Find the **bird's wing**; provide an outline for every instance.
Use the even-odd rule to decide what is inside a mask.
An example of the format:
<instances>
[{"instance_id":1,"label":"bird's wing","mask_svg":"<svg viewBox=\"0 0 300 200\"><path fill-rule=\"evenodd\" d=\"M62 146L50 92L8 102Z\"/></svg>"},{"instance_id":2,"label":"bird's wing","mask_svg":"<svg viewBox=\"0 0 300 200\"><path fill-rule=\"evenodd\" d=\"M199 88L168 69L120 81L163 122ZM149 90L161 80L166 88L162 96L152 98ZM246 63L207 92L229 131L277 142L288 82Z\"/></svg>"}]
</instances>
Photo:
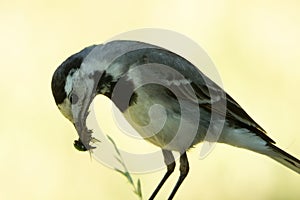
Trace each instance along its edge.
<instances>
[{"instance_id":1,"label":"bird's wing","mask_svg":"<svg viewBox=\"0 0 300 200\"><path fill-rule=\"evenodd\" d=\"M194 82L192 81L189 83L193 89L197 97L198 103L200 107L217 114L224 118L228 123L234 127L241 128L245 128L257 134L262 138L267 141L271 143L275 143L271 138L266 135L266 131L252 119L240 105L229 95L221 88L211 80L199 71L199 76L204 77L205 81ZM187 87L182 85L188 83L181 82L181 85L177 86L181 90L185 90L181 88L185 88ZM180 94L185 94L179 97L181 98L190 98L184 93Z\"/></svg>"},{"instance_id":2,"label":"bird's wing","mask_svg":"<svg viewBox=\"0 0 300 200\"><path fill-rule=\"evenodd\" d=\"M252 119L238 103L229 95L225 91L210 80L206 77L205 83L197 84L193 82L182 81L174 80L173 84L172 81L166 79L166 82L171 85L171 88L175 88L176 94L171 94L169 91L169 96L174 98L175 97L180 99L189 100L193 103L198 103L199 107L204 109L210 112L213 112L218 115L231 125L237 128L245 128L257 134L265 140L272 143L276 143L266 135L266 131ZM197 98L197 102L195 102L195 95ZM190 86L194 90L192 91L190 90ZM194 95L192 94L194 91Z\"/></svg>"}]
</instances>

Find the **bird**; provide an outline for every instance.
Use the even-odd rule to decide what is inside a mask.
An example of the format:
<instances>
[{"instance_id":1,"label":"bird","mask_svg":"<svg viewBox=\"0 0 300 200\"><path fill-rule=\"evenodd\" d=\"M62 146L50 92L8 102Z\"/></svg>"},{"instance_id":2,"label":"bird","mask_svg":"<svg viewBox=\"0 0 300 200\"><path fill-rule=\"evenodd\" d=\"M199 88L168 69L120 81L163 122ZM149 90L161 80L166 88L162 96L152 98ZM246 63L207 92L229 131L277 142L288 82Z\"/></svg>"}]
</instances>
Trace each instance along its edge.
<instances>
[{"instance_id":1,"label":"bird","mask_svg":"<svg viewBox=\"0 0 300 200\"><path fill-rule=\"evenodd\" d=\"M276 143L267 135L265 130L253 120L239 104L217 84L204 74L194 65L183 57L165 48L149 43L132 40L114 40L106 43L89 46L69 57L55 70L52 78L51 87L55 102L62 114L74 125L79 137L74 143L75 148L81 151L86 151L94 148L90 142L94 139L86 125L86 119L89 113L88 109L95 96L103 95L109 98L121 112L130 125L147 141L161 148L162 153L167 170L163 177L149 199L154 199L166 181L174 171L176 162L172 152L179 152L180 175L168 199L173 199L176 193L187 176L190 168L187 155L187 151L199 143L205 141L223 143L236 147L247 149L266 156L280 163L295 172L300 174L300 160L274 145ZM148 111L156 105L162 105L162 112L151 118Z\"/></svg>"}]
</instances>

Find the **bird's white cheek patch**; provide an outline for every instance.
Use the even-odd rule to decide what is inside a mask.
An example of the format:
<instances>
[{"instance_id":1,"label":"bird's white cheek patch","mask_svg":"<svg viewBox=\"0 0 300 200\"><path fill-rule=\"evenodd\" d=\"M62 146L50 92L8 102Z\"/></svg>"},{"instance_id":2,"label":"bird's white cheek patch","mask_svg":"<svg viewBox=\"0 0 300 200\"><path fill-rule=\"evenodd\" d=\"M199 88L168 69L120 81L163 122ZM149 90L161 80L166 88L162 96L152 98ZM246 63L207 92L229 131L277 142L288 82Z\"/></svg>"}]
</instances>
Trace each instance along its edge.
<instances>
[{"instance_id":1,"label":"bird's white cheek patch","mask_svg":"<svg viewBox=\"0 0 300 200\"><path fill-rule=\"evenodd\" d=\"M64 90L65 90L66 94L70 94L71 90L72 92L73 82L73 75L68 75L66 79ZM70 74L75 72L73 71L77 71L75 70L72 70L68 73Z\"/></svg>"}]
</instances>

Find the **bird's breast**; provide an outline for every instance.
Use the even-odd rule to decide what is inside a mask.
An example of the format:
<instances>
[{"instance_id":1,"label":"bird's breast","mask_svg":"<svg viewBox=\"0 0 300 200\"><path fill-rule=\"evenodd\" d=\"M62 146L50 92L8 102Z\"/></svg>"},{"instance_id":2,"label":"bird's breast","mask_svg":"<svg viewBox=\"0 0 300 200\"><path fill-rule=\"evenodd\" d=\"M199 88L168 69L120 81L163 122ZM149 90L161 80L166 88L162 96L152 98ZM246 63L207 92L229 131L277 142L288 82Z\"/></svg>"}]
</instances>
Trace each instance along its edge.
<instances>
[{"instance_id":1,"label":"bird's breast","mask_svg":"<svg viewBox=\"0 0 300 200\"><path fill-rule=\"evenodd\" d=\"M176 98L172 98L167 94L162 86L149 84L135 90L134 95L129 106L123 113L126 119L133 128L146 140L161 148L176 151L184 151L203 139L203 134L200 133L205 131L208 124L204 123L204 126L199 127L199 119L197 122L197 117L195 111L199 114L198 107L195 107L195 104L187 104L183 107Z\"/></svg>"}]
</instances>

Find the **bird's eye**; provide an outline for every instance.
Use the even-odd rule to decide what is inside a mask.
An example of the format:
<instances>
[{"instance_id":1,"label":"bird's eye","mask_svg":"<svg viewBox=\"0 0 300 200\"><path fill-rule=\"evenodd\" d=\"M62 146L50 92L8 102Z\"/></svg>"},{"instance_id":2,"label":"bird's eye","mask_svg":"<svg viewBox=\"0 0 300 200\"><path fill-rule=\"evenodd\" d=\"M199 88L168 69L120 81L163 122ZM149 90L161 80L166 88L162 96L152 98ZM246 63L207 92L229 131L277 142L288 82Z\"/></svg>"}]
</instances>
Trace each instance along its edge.
<instances>
[{"instance_id":1,"label":"bird's eye","mask_svg":"<svg viewBox=\"0 0 300 200\"><path fill-rule=\"evenodd\" d=\"M79 98L78 97L76 94L72 93L71 93L69 97L69 99L71 103L72 104L76 104L77 103Z\"/></svg>"}]
</instances>

